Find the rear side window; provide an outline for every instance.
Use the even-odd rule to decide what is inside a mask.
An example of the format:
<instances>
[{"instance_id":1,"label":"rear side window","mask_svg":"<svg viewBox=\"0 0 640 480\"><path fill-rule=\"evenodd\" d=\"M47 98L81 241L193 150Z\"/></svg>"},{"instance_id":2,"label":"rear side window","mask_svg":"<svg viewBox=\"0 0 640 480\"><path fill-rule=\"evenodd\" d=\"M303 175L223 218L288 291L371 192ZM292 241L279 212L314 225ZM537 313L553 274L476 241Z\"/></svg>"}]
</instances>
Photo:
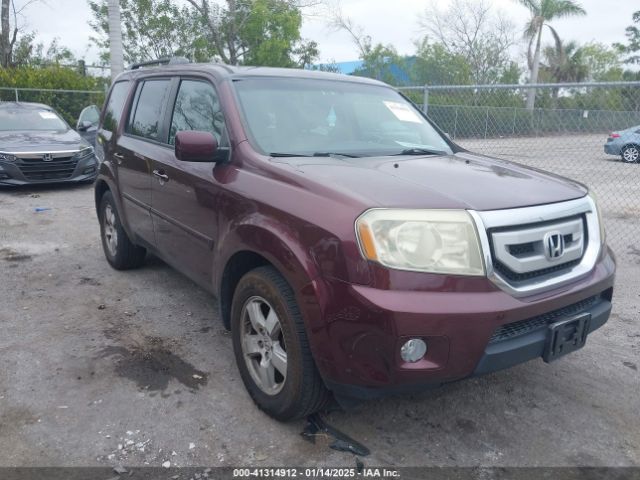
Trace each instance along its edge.
<instances>
[{"instance_id":1,"label":"rear side window","mask_svg":"<svg viewBox=\"0 0 640 480\"><path fill-rule=\"evenodd\" d=\"M131 112L130 119L127 130L128 133L152 140L159 140L162 110L169 94L170 86L170 82L167 78L160 80L148 80L139 84L136 93L137 102Z\"/></svg>"},{"instance_id":2,"label":"rear side window","mask_svg":"<svg viewBox=\"0 0 640 480\"><path fill-rule=\"evenodd\" d=\"M180 85L173 112L169 137L169 143L174 145L176 132L191 130L203 131L212 133L220 145L223 145L224 131L224 119L220 104L214 87L205 81L191 80L183 80Z\"/></svg>"},{"instance_id":3,"label":"rear side window","mask_svg":"<svg viewBox=\"0 0 640 480\"><path fill-rule=\"evenodd\" d=\"M103 129L113 132L117 130L119 121L120 121L129 89L129 82L125 81L121 82L117 82L112 89L107 104L103 124Z\"/></svg>"}]
</instances>

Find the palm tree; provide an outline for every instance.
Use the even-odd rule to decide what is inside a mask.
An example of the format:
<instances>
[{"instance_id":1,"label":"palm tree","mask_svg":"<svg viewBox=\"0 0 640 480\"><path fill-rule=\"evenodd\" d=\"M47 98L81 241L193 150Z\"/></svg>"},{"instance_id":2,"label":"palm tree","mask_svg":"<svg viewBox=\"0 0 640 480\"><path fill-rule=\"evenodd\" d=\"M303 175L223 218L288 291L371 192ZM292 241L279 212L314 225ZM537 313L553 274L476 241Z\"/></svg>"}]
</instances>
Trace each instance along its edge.
<instances>
[{"instance_id":1,"label":"palm tree","mask_svg":"<svg viewBox=\"0 0 640 480\"><path fill-rule=\"evenodd\" d=\"M557 32L548 23L554 19L571 16L584 15L587 13L580 4L573 0L516 0L530 11L531 17L525 28L525 36L530 39L528 56L529 60L531 73L529 83L537 83L540 65L542 37L543 30L545 25L550 29L557 43L559 39ZM527 109L532 110L535 104L535 97L536 93L535 89L529 89L527 100ZM531 50L535 41L535 53L531 56Z\"/></svg>"},{"instance_id":2,"label":"palm tree","mask_svg":"<svg viewBox=\"0 0 640 480\"><path fill-rule=\"evenodd\" d=\"M108 0L108 7L109 31L110 53L111 73L112 81L119 74L124 71L124 60L123 53L122 32L120 10L119 0Z\"/></svg>"},{"instance_id":3,"label":"palm tree","mask_svg":"<svg viewBox=\"0 0 640 480\"><path fill-rule=\"evenodd\" d=\"M583 49L574 41L564 43L558 37L555 46L549 46L543 49L543 60L540 65L540 77L545 81L557 83L570 82L581 82L587 79L590 73L590 67L586 62ZM553 105L557 108L559 93L559 88L553 88L552 93Z\"/></svg>"},{"instance_id":4,"label":"palm tree","mask_svg":"<svg viewBox=\"0 0 640 480\"><path fill-rule=\"evenodd\" d=\"M590 71L589 65L586 62L583 53L583 49L574 41L565 43L561 41L553 47L546 47L543 51L544 62L541 65L540 72L544 77L548 77L551 81L559 83L566 82L581 82L588 78Z\"/></svg>"}]
</instances>

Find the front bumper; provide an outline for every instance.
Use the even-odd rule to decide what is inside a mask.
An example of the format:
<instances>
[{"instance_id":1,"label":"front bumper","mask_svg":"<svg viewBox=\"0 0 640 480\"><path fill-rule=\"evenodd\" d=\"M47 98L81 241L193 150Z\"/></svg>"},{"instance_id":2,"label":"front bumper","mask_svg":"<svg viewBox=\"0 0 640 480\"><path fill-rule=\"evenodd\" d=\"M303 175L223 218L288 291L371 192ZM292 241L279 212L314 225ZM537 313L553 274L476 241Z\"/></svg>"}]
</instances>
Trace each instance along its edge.
<instances>
[{"instance_id":1,"label":"front bumper","mask_svg":"<svg viewBox=\"0 0 640 480\"><path fill-rule=\"evenodd\" d=\"M78 160L72 164L61 165L54 161L48 164L41 163L37 165L28 165L17 162L0 162L0 185L5 186L14 186L40 184L63 183L89 182L97 177L98 169L98 165L97 158L92 154Z\"/></svg>"},{"instance_id":2,"label":"front bumper","mask_svg":"<svg viewBox=\"0 0 640 480\"><path fill-rule=\"evenodd\" d=\"M609 317L615 269L613 257L607 252L589 275L559 289L532 297L516 298L497 288L488 286L486 291L408 291L382 290L335 281L319 280L312 284L320 304L318 309L311 308L311 298L303 299L304 316L311 324L307 330L316 362L328 388L341 397L369 398L421 390L473 376L500 370L541 356L545 345L548 323L563 319L551 312L591 313L592 318L589 333L603 325ZM423 338L428 346L427 355L417 363L405 363L400 356L400 347L408 338ZM501 331L515 330L515 335L497 335ZM508 328L531 324L536 328ZM323 312L322 318L312 317Z\"/></svg>"}]
</instances>

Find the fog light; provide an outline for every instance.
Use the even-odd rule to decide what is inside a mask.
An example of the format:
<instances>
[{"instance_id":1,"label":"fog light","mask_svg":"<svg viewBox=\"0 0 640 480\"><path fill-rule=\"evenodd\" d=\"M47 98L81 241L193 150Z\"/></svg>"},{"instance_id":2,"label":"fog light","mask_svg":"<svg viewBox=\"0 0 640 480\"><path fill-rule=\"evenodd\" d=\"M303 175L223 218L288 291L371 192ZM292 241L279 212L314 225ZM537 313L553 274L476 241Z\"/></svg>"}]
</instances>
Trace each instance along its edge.
<instances>
[{"instance_id":1,"label":"fog light","mask_svg":"<svg viewBox=\"0 0 640 480\"><path fill-rule=\"evenodd\" d=\"M94 166L84 169L83 174L87 174L95 172L95 167Z\"/></svg>"},{"instance_id":2,"label":"fog light","mask_svg":"<svg viewBox=\"0 0 640 480\"><path fill-rule=\"evenodd\" d=\"M423 340L419 339L409 339L401 348L401 357L404 361L408 362L413 363L417 362L423 358L427 351L427 345Z\"/></svg>"}]
</instances>

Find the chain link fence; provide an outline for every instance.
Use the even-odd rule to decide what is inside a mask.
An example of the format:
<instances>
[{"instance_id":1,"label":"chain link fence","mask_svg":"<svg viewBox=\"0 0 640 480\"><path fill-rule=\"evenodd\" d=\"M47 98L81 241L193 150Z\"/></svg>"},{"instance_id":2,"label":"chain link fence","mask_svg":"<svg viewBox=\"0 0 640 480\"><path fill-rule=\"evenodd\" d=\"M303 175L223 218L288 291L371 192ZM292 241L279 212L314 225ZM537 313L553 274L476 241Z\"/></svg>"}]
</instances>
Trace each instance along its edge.
<instances>
[{"instance_id":1,"label":"chain link fence","mask_svg":"<svg viewBox=\"0 0 640 480\"><path fill-rule=\"evenodd\" d=\"M640 234L640 162L628 163L622 160L624 147L635 146L640 150L640 82L611 82L603 83L517 85L495 85L405 87L399 89L418 105L456 142L472 151L517 162L578 180L592 188L600 199L610 242L616 249L636 248L636 239ZM102 91L14 88L0 87L0 101L19 101L44 103L58 110L70 125L74 126L82 109L91 104L101 106L106 94ZM526 97L530 89L536 90L536 107L532 110L526 109ZM605 153L605 143L610 153Z\"/></svg>"},{"instance_id":2,"label":"chain link fence","mask_svg":"<svg viewBox=\"0 0 640 480\"><path fill-rule=\"evenodd\" d=\"M433 121L461 146L475 152L517 162L577 180L589 186L598 196L605 220L609 241L613 248L625 250L640 248L637 238L640 234L640 161L633 163L633 148L640 149L640 82L613 82L605 83L514 85L405 87L399 89L426 112ZM530 89L536 90L536 104L533 110L526 109L526 98ZM627 162L622 161L625 150Z\"/></svg>"},{"instance_id":3,"label":"chain link fence","mask_svg":"<svg viewBox=\"0 0 640 480\"><path fill-rule=\"evenodd\" d=\"M104 101L105 95L105 91L79 90L45 89L0 87L0 101L9 101L32 102L45 104L53 108L61 114L70 126L75 127L79 116L83 108L90 105L96 105L100 108Z\"/></svg>"}]
</instances>

